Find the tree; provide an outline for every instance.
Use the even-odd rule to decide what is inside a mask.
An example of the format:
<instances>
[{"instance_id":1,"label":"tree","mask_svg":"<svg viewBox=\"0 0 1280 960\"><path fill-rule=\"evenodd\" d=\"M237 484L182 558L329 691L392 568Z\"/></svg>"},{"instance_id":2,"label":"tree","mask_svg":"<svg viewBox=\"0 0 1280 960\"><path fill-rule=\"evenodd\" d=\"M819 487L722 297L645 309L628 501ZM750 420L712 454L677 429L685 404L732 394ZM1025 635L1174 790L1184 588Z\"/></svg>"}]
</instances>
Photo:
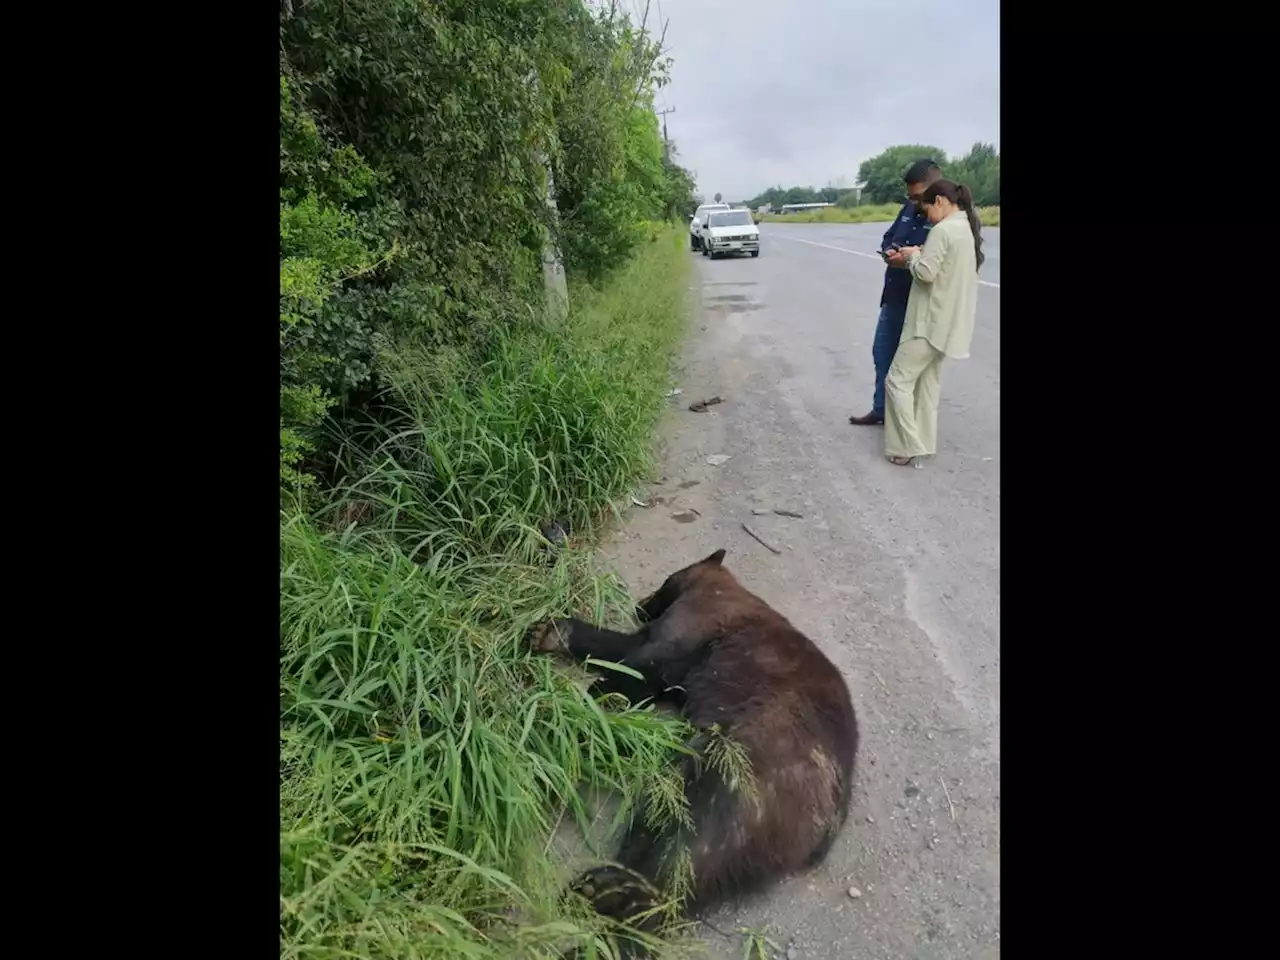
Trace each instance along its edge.
<instances>
[{"instance_id":1,"label":"tree","mask_svg":"<svg viewBox=\"0 0 1280 960\"><path fill-rule=\"evenodd\" d=\"M901 178L913 161L930 156L942 167L945 176L947 172L945 152L936 146L922 145L898 145L889 148L877 156L863 162L859 167L858 180L865 183L862 194L865 203L887 203L901 200L905 194L905 186Z\"/></svg>"},{"instance_id":2,"label":"tree","mask_svg":"<svg viewBox=\"0 0 1280 960\"><path fill-rule=\"evenodd\" d=\"M891 147L860 165L857 179L864 186L850 190L846 178L840 177L817 191L812 187L794 186L786 189L780 185L770 187L745 203L752 208L767 204L777 208L785 204L825 202L834 203L841 207L900 202L905 194L904 173L918 159L930 157L937 161L947 178L970 187L977 206L994 206L1000 204L999 155L993 144L974 143L968 154L954 161L948 161L943 149L928 145L899 145Z\"/></svg>"},{"instance_id":3,"label":"tree","mask_svg":"<svg viewBox=\"0 0 1280 960\"><path fill-rule=\"evenodd\" d=\"M674 161L677 154L675 146L671 144L663 161L664 173L664 214L667 219L673 221L690 218L701 200L695 193L695 177L691 172Z\"/></svg>"},{"instance_id":4,"label":"tree","mask_svg":"<svg viewBox=\"0 0 1280 960\"><path fill-rule=\"evenodd\" d=\"M976 204L980 206L998 206L1000 202L1000 162L999 155L994 145L979 142L974 144L968 153L951 164L947 172L949 179L968 185L973 195Z\"/></svg>"},{"instance_id":5,"label":"tree","mask_svg":"<svg viewBox=\"0 0 1280 960\"><path fill-rule=\"evenodd\" d=\"M662 160L662 143L652 102L654 91L664 83L666 66L657 41L641 26L638 30L625 18L593 10L583 3L566 6L566 26L546 33L559 62L554 68L543 70L545 87L552 100L556 149L551 150L559 221L558 239L568 273L595 280L625 259L646 234L644 222L663 215L667 185Z\"/></svg>"}]
</instances>

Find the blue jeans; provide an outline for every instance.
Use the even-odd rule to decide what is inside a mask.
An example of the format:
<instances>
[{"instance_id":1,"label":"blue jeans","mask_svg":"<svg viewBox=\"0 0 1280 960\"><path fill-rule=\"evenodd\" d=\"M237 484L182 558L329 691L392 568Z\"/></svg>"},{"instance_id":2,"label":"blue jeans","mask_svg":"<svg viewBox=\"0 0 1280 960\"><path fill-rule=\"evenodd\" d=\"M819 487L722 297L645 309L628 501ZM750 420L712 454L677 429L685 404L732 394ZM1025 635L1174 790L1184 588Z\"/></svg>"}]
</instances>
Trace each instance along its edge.
<instances>
[{"instance_id":1,"label":"blue jeans","mask_svg":"<svg viewBox=\"0 0 1280 960\"><path fill-rule=\"evenodd\" d=\"M882 417L885 411L885 378L892 364L901 337L905 319L906 305L886 304L881 307L874 336L872 350L875 373L875 384L872 413Z\"/></svg>"}]
</instances>

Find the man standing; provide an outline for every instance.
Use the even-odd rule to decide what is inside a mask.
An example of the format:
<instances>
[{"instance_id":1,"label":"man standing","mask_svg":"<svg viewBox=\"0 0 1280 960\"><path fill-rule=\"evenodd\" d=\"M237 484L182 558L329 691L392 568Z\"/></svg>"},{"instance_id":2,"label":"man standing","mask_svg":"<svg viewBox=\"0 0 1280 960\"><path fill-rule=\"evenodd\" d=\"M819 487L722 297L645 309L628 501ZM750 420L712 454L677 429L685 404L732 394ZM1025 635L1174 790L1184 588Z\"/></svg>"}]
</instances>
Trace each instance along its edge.
<instances>
[{"instance_id":1,"label":"man standing","mask_svg":"<svg viewBox=\"0 0 1280 960\"><path fill-rule=\"evenodd\" d=\"M878 318L872 349L875 372L875 385L871 412L861 416L850 416L849 423L856 425L879 425L884 423L885 413L884 381L894 358L902 333L912 281L903 257L898 251L903 247L923 247L931 225L920 207L920 197L928 187L943 176L939 165L929 157L914 162L902 177L906 185L907 199L895 220L883 236L879 250L887 265Z\"/></svg>"}]
</instances>

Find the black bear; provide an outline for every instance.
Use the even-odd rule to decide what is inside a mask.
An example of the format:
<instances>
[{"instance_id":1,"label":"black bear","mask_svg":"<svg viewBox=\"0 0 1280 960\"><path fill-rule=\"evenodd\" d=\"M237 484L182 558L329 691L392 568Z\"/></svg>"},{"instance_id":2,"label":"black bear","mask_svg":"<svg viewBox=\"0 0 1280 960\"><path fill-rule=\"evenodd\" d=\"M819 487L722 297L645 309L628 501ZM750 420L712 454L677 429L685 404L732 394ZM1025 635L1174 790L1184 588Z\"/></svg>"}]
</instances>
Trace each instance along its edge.
<instances>
[{"instance_id":1,"label":"black bear","mask_svg":"<svg viewBox=\"0 0 1280 960\"><path fill-rule=\"evenodd\" d=\"M529 637L535 649L621 663L644 677L604 670L594 689L621 693L634 703L650 698L675 701L697 732L692 752L702 755L719 734L745 752L750 762L749 782L710 763L687 757L682 770L691 825L650 829L641 810L622 843L615 866L600 867L581 876L573 886L603 914L644 929L655 930L658 907L679 863L692 866L692 886L684 907L692 914L731 894L751 891L778 877L820 863L846 820L858 737L856 719L847 686L833 663L783 616L749 591L722 565L724 549L672 575L636 609L641 629L631 634L602 629L574 619L551 620L533 627Z\"/></svg>"}]
</instances>

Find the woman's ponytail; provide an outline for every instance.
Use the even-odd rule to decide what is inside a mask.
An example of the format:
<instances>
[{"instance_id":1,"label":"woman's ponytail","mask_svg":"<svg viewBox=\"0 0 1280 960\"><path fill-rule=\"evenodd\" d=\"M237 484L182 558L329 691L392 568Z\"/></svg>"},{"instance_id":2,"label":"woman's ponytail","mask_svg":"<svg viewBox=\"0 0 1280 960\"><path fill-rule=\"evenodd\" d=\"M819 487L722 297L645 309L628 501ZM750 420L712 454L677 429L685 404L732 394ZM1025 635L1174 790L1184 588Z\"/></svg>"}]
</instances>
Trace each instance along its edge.
<instances>
[{"instance_id":1,"label":"woman's ponytail","mask_svg":"<svg viewBox=\"0 0 1280 960\"><path fill-rule=\"evenodd\" d=\"M972 192L968 186L944 179L940 179L931 184L922 195L922 202L929 206L940 196L945 197L960 209L965 212L973 235L977 268L981 267L985 259L982 249L981 224L973 200Z\"/></svg>"}]
</instances>

